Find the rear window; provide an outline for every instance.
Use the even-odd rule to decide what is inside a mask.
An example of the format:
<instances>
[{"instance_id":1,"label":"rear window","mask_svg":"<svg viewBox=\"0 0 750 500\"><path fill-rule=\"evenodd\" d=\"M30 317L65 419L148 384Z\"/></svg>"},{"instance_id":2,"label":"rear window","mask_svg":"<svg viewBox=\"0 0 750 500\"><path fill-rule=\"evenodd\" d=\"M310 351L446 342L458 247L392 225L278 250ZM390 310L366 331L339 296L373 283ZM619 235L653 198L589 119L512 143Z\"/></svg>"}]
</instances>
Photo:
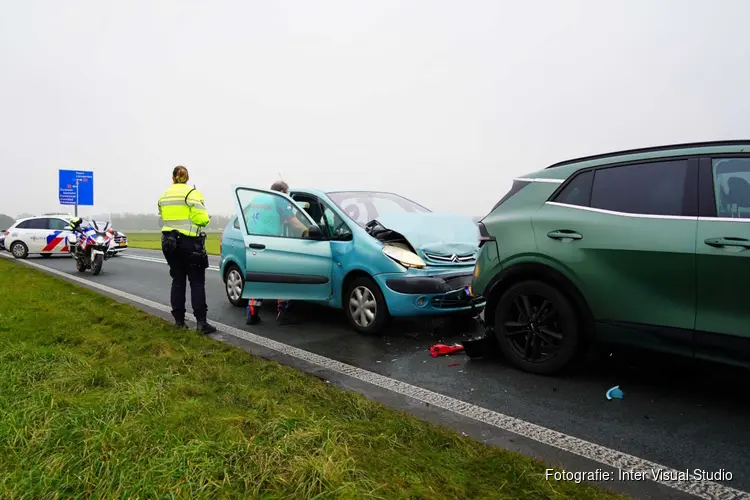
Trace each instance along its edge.
<instances>
[{"instance_id":1,"label":"rear window","mask_svg":"<svg viewBox=\"0 0 750 500\"><path fill-rule=\"evenodd\" d=\"M592 184L594 177L594 173L590 170L581 173L577 175L566 185L557 194L552 201L559 203L576 206L589 206L591 199Z\"/></svg>"},{"instance_id":2,"label":"rear window","mask_svg":"<svg viewBox=\"0 0 750 500\"><path fill-rule=\"evenodd\" d=\"M530 181L525 181L515 180L511 188L496 204L490 211L491 212L495 210L509 199L516 194L525 187L530 184Z\"/></svg>"}]
</instances>

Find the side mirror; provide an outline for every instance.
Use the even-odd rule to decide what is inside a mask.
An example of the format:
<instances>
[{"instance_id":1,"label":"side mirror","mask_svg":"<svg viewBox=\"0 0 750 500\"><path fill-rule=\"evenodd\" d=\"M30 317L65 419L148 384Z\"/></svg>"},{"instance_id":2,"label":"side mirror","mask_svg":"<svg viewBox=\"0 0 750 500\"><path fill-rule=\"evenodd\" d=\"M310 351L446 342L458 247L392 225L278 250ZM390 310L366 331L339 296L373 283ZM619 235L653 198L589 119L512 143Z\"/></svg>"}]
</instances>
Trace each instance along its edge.
<instances>
[{"instance_id":1,"label":"side mirror","mask_svg":"<svg viewBox=\"0 0 750 500\"><path fill-rule=\"evenodd\" d=\"M325 239L325 236L320 227L316 226L311 226L308 230L308 238L312 240L321 240Z\"/></svg>"}]
</instances>

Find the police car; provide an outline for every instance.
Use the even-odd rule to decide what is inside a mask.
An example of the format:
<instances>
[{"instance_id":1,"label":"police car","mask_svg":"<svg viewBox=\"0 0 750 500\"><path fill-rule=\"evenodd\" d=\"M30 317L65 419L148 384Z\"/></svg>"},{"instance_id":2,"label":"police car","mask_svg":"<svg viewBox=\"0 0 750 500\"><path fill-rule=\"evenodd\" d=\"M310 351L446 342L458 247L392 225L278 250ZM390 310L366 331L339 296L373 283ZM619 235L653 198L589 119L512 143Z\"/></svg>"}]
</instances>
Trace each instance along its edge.
<instances>
[{"instance_id":1,"label":"police car","mask_svg":"<svg viewBox=\"0 0 750 500\"><path fill-rule=\"evenodd\" d=\"M15 258L24 259L30 254L40 254L46 257L57 254L68 254L68 249L66 243L66 237L70 234L69 223L73 216L69 214L59 213L51 213L43 215L20 219L4 232L5 239L4 246Z\"/></svg>"}]
</instances>

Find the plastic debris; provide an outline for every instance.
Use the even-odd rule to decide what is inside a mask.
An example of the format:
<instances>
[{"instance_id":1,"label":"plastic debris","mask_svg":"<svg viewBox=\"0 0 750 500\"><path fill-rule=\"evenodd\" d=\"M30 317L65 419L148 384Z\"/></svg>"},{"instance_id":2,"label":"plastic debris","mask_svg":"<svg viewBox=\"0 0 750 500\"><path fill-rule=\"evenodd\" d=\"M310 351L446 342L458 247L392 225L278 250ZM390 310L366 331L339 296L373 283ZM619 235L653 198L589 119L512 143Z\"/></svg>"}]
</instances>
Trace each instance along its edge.
<instances>
[{"instance_id":1,"label":"plastic debris","mask_svg":"<svg viewBox=\"0 0 750 500\"><path fill-rule=\"evenodd\" d=\"M451 367L460 366L460 363L451 363L453 364L449 364L448 367Z\"/></svg>"},{"instance_id":2,"label":"plastic debris","mask_svg":"<svg viewBox=\"0 0 750 500\"><path fill-rule=\"evenodd\" d=\"M454 353L463 351L464 347L459 344L448 345L442 344L433 344L429 349L430 354L435 358L442 355L449 355Z\"/></svg>"},{"instance_id":3,"label":"plastic debris","mask_svg":"<svg viewBox=\"0 0 750 500\"><path fill-rule=\"evenodd\" d=\"M608 400L617 399L623 399L624 394L618 385L611 388L606 392L606 396Z\"/></svg>"}]
</instances>

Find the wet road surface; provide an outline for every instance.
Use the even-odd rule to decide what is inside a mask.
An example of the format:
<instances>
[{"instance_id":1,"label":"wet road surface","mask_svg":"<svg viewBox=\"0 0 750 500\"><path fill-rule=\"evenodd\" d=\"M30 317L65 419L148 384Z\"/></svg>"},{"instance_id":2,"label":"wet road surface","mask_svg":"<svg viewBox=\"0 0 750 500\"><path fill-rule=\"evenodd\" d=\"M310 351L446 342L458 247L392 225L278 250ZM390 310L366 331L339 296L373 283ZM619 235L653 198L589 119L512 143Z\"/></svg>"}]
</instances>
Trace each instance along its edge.
<instances>
[{"instance_id":1,"label":"wet road surface","mask_svg":"<svg viewBox=\"0 0 750 500\"><path fill-rule=\"evenodd\" d=\"M454 343L478 332L476 325L470 322L430 325L401 322L390 327L386 335L374 337L362 336L349 329L342 312L310 305L297 305L298 324L276 326L274 304L267 300L261 313L264 322L248 328L244 323L245 311L228 303L218 269L218 257L212 257L206 284L210 319L405 382L680 470L729 471L734 478L725 485L750 492L750 429L747 424L750 405L741 388L746 387L748 372L723 367L640 353L600 353L572 373L561 377L542 377L521 372L507 365L502 359L470 360L461 354L433 359L426 349L436 342ZM30 258L33 262L163 304L168 304L170 277L160 252L130 249L121 256L107 261L99 277L77 272L70 257ZM606 389L619 384L625 394L624 399L609 401L605 398Z\"/></svg>"}]
</instances>

